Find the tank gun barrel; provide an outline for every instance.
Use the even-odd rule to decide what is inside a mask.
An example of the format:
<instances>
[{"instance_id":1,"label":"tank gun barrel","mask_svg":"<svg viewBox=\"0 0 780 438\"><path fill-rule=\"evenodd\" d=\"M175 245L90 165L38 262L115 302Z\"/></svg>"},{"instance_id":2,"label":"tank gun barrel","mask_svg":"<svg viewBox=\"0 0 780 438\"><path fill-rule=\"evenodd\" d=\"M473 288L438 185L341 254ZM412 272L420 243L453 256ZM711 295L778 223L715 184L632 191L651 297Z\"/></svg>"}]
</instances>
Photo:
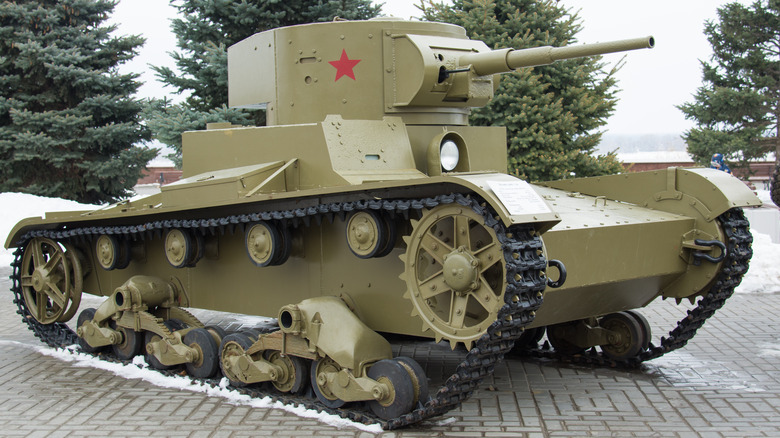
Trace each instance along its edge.
<instances>
[{"instance_id":1,"label":"tank gun barrel","mask_svg":"<svg viewBox=\"0 0 780 438\"><path fill-rule=\"evenodd\" d=\"M508 72L525 67L547 65L559 60L599 55L654 47L654 40L652 36L590 44L576 45L561 47L546 46L519 50L509 48L485 52L465 54L459 58L459 66L471 65L476 74L481 76Z\"/></svg>"}]
</instances>

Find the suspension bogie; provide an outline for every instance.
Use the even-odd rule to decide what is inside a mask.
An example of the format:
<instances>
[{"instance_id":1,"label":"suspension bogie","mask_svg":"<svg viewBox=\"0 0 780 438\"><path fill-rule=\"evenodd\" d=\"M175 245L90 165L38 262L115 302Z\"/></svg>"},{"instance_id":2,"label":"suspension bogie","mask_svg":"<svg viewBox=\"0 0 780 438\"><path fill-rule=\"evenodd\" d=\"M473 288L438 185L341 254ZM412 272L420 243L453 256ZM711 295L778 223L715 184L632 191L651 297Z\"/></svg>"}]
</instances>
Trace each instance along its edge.
<instances>
[{"instance_id":1,"label":"suspension bogie","mask_svg":"<svg viewBox=\"0 0 780 438\"><path fill-rule=\"evenodd\" d=\"M590 348L598 346L607 357L614 360L625 360L636 357L649 348L651 336L651 328L647 320L639 312L631 310L612 313L599 318L590 318L555 324L546 328L548 339L557 352L566 355L572 355L579 354Z\"/></svg>"},{"instance_id":2,"label":"suspension bogie","mask_svg":"<svg viewBox=\"0 0 780 438\"><path fill-rule=\"evenodd\" d=\"M194 316L176 304L181 293L180 285L151 276L132 276L96 309L85 309L79 317L77 331L80 343L90 350L95 351L101 347L111 346L120 358L129 359L142 352L151 360L152 364L162 368L175 365L186 364L204 370L193 373L213 375L217 365L216 357L218 346L221 340L218 332L205 330L203 324Z\"/></svg>"}]
</instances>

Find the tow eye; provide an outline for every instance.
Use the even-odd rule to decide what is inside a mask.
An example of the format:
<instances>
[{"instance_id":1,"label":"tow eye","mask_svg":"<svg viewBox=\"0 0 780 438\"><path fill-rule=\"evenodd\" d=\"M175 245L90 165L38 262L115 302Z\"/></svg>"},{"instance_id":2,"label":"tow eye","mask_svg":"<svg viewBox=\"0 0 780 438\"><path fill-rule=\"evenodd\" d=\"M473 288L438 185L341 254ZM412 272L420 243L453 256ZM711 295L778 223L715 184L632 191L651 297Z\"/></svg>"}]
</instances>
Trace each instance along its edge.
<instances>
[{"instance_id":1,"label":"tow eye","mask_svg":"<svg viewBox=\"0 0 780 438\"><path fill-rule=\"evenodd\" d=\"M727 255L727 247L723 242L716 240L710 240L696 239L692 241L685 241L682 246L693 250L691 254L693 258L692 262L694 266L700 266L702 259L714 264L718 263L724 260ZM720 253L717 257L704 253L711 251L713 247L717 247L720 249Z\"/></svg>"},{"instance_id":2,"label":"tow eye","mask_svg":"<svg viewBox=\"0 0 780 438\"><path fill-rule=\"evenodd\" d=\"M548 263L549 267L555 267L559 272L559 276L558 280L553 281L548 276L547 286L553 288L560 288L565 282L567 277L567 273L566 269L564 265L561 261L555 259L551 259Z\"/></svg>"}]
</instances>

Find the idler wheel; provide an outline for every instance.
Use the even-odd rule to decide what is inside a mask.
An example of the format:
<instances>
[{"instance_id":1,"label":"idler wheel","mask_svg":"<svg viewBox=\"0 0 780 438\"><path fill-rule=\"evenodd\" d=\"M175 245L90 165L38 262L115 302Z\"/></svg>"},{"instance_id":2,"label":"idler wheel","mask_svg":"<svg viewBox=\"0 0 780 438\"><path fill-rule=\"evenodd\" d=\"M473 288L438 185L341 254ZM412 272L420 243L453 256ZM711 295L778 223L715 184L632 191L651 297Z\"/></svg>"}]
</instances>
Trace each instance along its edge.
<instances>
[{"instance_id":1,"label":"idler wheel","mask_svg":"<svg viewBox=\"0 0 780 438\"><path fill-rule=\"evenodd\" d=\"M346 226L346 232L347 242L350 249L357 257L365 259L377 256L382 250L386 250L388 245L389 230L387 224L383 219L379 212L371 210L366 210L353 213L348 220Z\"/></svg>"},{"instance_id":2,"label":"idler wheel","mask_svg":"<svg viewBox=\"0 0 780 438\"><path fill-rule=\"evenodd\" d=\"M287 392L295 394L299 394L305 390L307 381L309 380L309 373L306 362L299 357L287 355L283 355L278 351L268 351L266 354L266 360L279 367L283 370L280 378L272 382L273 386L278 390L282 392Z\"/></svg>"},{"instance_id":3,"label":"idler wheel","mask_svg":"<svg viewBox=\"0 0 780 438\"><path fill-rule=\"evenodd\" d=\"M375 400L368 401L369 408L379 417L387 420L398 417L411 411L414 406L415 398L415 392L412 377L405 367L397 360L386 359L379 361L370 367L367 373L368 377L384 385L385 391Z\"/></svg>"},{"instance_id":4,"label":"idler wheel","mask_svg":"<svg viewBox=\"0 0 780 438\"><path fill-rule=\"evenodd\" d=\"M70 319L75 312L79 304L73 305L75 298L80 301L81 287L81 270L80 266L74 271L72 264L75 258L67 256L62 247L50 238L36 237L29 242L23 254L21 272L21 285L22 293L27 309L35 320L43 324L48 324L67 321L66 316ZM75 279L76 274L79 278Z\"/></svg>"},{"instance_id":5,"label":"idler wheel","mask_svg":"<svg viewBox=\"0 0 780 438\"><path fill-rule=\"evenodd\" d=\"M214 375L219 368L219 347L210 332L203 328L196 328L186 333L183 339L184 344L192 348L198 352L193 362L186 363L186 369L190 375L199 378L208 378Z\"/></svg>"},{"instance_id":6,"label":"idler wheel","mask_svg":"<svg viewBox=\"0 0 780 438\"><path fill-rule=\"evenodd\" d=\"M84 323L93 319L96 312L96 308L85 308L79 315L77 322L77 327L81 327ZM79 336L78 343L81 350L87 353L95 353L104 349L104 347L94 347L90 346L84 338L80 337Z\"/></svg>"},{"instance_id":7,"label":"idler wheel","mask_svg":"<svg viewBox=\"0 0 780 438\"><path fill-rule=\"evenodd\" d=\"M246 350L252 346L253 342L248 336L242 333L232 333L223 338L220 349L220 367L223 374L229 380L231 385L235 387L243 387L248 384L244 382L233 372L231 366L231 359L244 354Z\"/></svg>"},{"instance_id":8,"label":"idler wheel","mask_svg":"<svg viewBox=\"0 0 780 438\"><path fill-rule=\"evenodd\" d=\"M130 262L130 254L129 241L125 240L121 240L115 236L103 234L99 236L95 243L95 254L99 265L105 270L122 269L126 268Z\"/></svg>"},{"instance_id":9,"label":"idler wheel","mask_svg":"<svg viewBox=\"0 0 780 438\"><path fill-rule=\"evenodd\" d=\"M412 315L419 315L423 321L423 329L433 331L436 340L447 339L453 348L461 341L469 349L472 343L479 338L496 319L498 312L504 303L504 295L506 287L506 265L503 249L493 228L485 225L483 217L470 208L455 204L445 204L425 212L419 222L413 221L413 230L410 236L404 238L407 244L407 251L402 257L405 263L405 270L401 277L406 281L408 290L404 296L411 300L414 308Z\"/></svg>"},{"instance_id":10,"label":"idler wheel","mask_svg":"<svg viewBox=\"0 0 780 438\"><path fill-rule=\"evenodd\" d=\"M325 357L314 362L311 367L311 382L312 388L318 400L327 407L334 409L344 406L347 403L335 396L327 387L327 383L324 374L321 378L320 375L326 372L337 372L341 369L337 363L328 357Z\"/></svg>"},{"instance_id":11,"label":"idler wheel","mask_svg":"<svg viewBox=\"0 0 780 438\"><path fill-rule=\"evenodd\" d=\"M644 334L643 329L639 321L633 316L625 312L617 312L603 317L598 325L612 333L608 335L609 343L600 346L604 354L615 360L624 360L634 357L641 352L644 344Z\"/></svg>"}]
</instances>

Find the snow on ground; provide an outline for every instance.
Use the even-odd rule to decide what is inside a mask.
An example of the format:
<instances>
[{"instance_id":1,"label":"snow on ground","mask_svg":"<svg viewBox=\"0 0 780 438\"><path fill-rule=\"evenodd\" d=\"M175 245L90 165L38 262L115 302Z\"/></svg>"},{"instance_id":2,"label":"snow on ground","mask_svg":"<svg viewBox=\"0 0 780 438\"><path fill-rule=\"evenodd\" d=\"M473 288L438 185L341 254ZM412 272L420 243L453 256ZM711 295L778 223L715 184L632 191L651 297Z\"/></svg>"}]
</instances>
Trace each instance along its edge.
<instances>
[{"instance_id":1,"label":"snow on ground","mask_svg":"<svg viewBox=\"0 0 780 438\"><path fill-rule=\"evenodd\" d=\"M736 290L739 293L771 293L780 292L780 270L778 262L780 259L780 244L773 243L769 235L760 233L753 230L753 255L750 262L750 266L749 270Z\"/></svg>"},{"instance_id":2,"label":"snow on ground","mask_svg":"<svg viewBox=\"0 0 780 438\"><path fill-rule=\"evenodd\" d=\"M11 341L0 341L0 344L8 343L27 348L34 348L42 354L53 357L66 362L72 362L75 367L88 367L108 371L118 376L128 379L139 379L160 387L195 392L204 393L210 397L221 397L236 405L250 406L256 408L272 408L281 409L303 418L312 418L329 425L339 428L351 427L376 434L383 432L379 424L369 425L358 423L333 415L312 410L299 405L286 405L280 402L275 402L268 397L257 399L227 388L228 382L224 377L217 387L195 382L182 376L165 376L149 368L142 356L136 356L132 364L125 365L118 363L107 362L86 354L78 352L76 345L63 349L55 349L37 346Z\"/></svg>"},{"instance_id":3,"label":"snow on ground","mask_svg":"<svg viewBox=\"0 0 780 438\"><path fill-rule=\"evenodd\" d=\"M780 244L773 244L769 235L760 233L753 229L754 242L753 247L754 254L749 271L738 288L736 292L749 293L771 293L780 292L780 262ZM93 205L87 205L67 200L41 197L17 193L0 193L0 235L4 242L8 234L16 223L23 218L35 216L43 216L45 212L76 210L92 210L98 208ZM8 266L13 260L12 252L3 248L0 252L0 266ZM767 191L758 191L758 196L766 203L773 207Z\"/></svg>"},{"instance_id":4,"label":"snow on ground","mask_svg":"<svg viewBox=\"0 0 780 438\"><path fill-rule=\"evenodd\" d=\"M780 344L764 344L760 346L761 350L759 354L760 357L767 357L780 358Z\"/></svg>"}]
</instances>

